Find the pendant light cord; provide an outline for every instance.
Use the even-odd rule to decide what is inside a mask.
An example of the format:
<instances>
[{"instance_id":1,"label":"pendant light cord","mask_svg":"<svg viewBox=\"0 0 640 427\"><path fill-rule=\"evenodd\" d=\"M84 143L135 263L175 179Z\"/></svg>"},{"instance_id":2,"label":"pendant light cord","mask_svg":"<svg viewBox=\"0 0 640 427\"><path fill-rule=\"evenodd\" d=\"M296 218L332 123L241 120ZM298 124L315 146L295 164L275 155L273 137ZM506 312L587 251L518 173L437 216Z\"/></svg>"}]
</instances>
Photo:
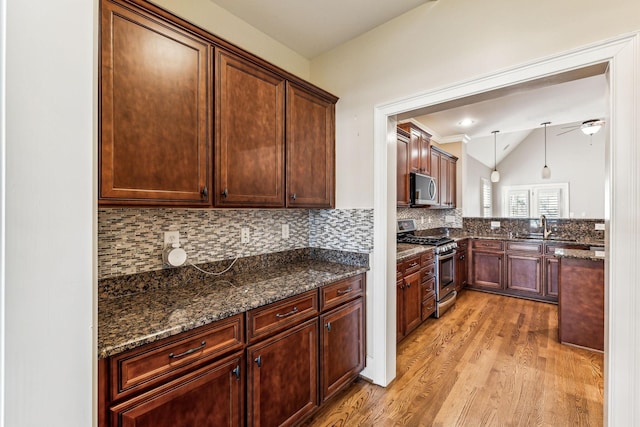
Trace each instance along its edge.
<instances>
[{"instance_id":1,"label":"pendant light cord","mask_svg":"<svg viewBox=\"0 0 640 427\"><path fill-rule=\"evenodd\" d=\"M494 171L497 171L497 156L496 152L497 152L496 136L499 131L492 131L493 135L494 133ZM546 154L545 155L546 157Z\"/></svg>"},{"instance_id":2,"label":"pendant light cord","mask_svg":"<svg viewBox=\"0 0 640 427\"><path fill-rule=\"evenodd\" d=\"M545 143L544 158L544 166L547 167L547 161L546 163L547 157L547 125L551 123L552 122L545 122L541 124L544 125L544 139Z\"/></svg>"}]
</instances>

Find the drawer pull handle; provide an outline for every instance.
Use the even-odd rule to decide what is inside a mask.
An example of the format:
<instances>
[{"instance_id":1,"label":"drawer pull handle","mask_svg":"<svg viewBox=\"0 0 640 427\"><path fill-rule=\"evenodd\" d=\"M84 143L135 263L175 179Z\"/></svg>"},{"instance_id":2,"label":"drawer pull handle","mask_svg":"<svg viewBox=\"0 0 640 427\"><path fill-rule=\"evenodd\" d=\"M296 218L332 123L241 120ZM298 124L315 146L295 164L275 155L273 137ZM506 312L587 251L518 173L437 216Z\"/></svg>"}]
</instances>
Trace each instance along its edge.
<instances>
[{"instance_id":1,"label":"drawer pull handle","mask_svg":"<svg viewBox=\"0 0 640 427\"><path fill-rule=\"evenodd\" d=\"M340 295L346 294L352 291L353 289L351 287L347 287L349 288L343 290L339 290L338 289L337 294Z\"/></svg>"},{"instance_id":2,"label":"drawer pull handle","mask_svg":"<svg viewBox=\"0 0 640 427\"><path fill-rule=\"evenodd\" d=\"M180 358L193 353L204 348L206 345L206 341L203 340L200 346L190 349L180 354L175 355L174 353L171 353L167 356L170 358L177 359L175 358Z\"/></svg>"},{"instance_id":3,"label":"drawer pull handle","mask_svg":"<svg viewBox=\"0 0 640 427\"><path fill-rule=\"evenodd\" d=\"M259 356L255 359L253 360L258 364L256 365L260 368L262 365L261 355Z\"/></svg>"},{"instance_id":4,"label":"drawer pull handle","mask_svg":"<svg viewBox=\"0 0 640 427\"><path fill-rule=\"evenodd\" d=\"M297 307L294 306L292 310L290 312L283 314L277 313L276 316L278 318L282 318L290 316L297 313L298 311Z\"/></svg>"},{"instance_id":5,"label":"drawer pull handle","mask_svg":"<svg viewBox=\"0 0 640 427\"><path fill-rule=\"evenodd\" d=\"M409 266L410 268L420 265L416 262L414 262L410 264Z\"/></svg>"}]
</instances>

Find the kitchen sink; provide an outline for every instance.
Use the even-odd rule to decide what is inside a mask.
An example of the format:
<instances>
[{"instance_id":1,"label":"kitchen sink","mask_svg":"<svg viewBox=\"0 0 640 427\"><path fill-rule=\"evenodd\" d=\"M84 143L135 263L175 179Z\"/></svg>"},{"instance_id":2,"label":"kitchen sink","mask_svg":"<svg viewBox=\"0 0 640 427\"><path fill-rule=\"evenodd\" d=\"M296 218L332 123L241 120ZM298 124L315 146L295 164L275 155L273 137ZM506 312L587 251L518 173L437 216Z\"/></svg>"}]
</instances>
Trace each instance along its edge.
<instances>
[{"instance_id":1,"label":"kitchen sink","mask_svg":"<svg viewBox=\"0 0 640 427\"><path fill-rule=\"evenodd\" d=\"M554 236L550 236L546 238L543 238L543 236L538 234L531 234L527 235L516 235L515 238L518 239L536 240L551 241L574 242L578 241L575 239L567 238Z\"/></svg>"}]
</instances>

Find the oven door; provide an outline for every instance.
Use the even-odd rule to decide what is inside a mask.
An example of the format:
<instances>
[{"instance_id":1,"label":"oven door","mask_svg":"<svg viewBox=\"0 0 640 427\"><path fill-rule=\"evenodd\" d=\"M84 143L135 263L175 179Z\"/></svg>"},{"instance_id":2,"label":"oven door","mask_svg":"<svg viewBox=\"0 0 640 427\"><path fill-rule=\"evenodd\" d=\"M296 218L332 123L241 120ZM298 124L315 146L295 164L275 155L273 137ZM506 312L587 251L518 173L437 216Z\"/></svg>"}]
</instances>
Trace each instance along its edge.
<instances>
[{"instance_id":1,"label":"oven door","mask_svg":"<svg viewBox=\"0 0 640 427\"><path fill-rule=\"evenodd\" d=\"M455 250L444 255L438 255L437 258L437 292L436 297L438 301L444 300L448 295L454 291L455 287L455 276L454 260L456 252Z\"/></svg>"}]
</instances>

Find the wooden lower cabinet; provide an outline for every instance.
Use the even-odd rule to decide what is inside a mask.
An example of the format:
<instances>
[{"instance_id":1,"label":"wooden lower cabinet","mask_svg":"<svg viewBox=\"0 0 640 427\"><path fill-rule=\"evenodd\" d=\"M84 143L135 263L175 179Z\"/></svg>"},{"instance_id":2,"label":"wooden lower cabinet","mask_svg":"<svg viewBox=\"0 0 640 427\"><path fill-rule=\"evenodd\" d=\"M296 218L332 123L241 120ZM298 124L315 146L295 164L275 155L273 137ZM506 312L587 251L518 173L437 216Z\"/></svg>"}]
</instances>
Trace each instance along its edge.
<instances>
[{"instance_id":1,"label":"wooden lower cabinet","mask_svg":"<svg viewBox=\"0 0 640 427\"><path fill-rule=\"evenodd\" d=\"M454 262L455 275L454 276L455 288L458 293L467 285L468 279L468 260L467 243L462 243L458 242L458 248L455 255Z\"/></svg>"},{"instance_id":2,"label":"wooden lower cabinet","mask_svg":"<svg viewBox=\"0 0 640 427\"><path fill-rule=\"evenodd\" d=\"M544 294L550 298L555 298L556 302L557 300L559 291L558 280L558 259L551 257L544 257Z\"/></svg>"},{"instance_id":3,"label":"wooden lower cabinet","mask_svg":"<svg viewBox=\"0 0 640 427\"><path fill-rule=\"evenodd\" d=\"M507 254L506 289L511 291L532 293L538 295L542 294L542 272L541 256L537 256L514 254Z\"/></svg>"},{"instance_id":4,"label":"wooden lower cabinet","mask_svg":"<svg viewBox=\"0 0 640 427\"><path fill-rule=\"evenodd\" d=\"M318 406L318 317L247 348L248 370L247 385L248 425L264 427L270 426L291 425L313 412Z\"/></svg>"},{"instance_id":5,"label":"wooden lower cabinet","mask_svg":"<svg viewBox=\"0 0 640 427\"><path fill-rule=\"evenodd\" d=\"M110 408L111 418L111 426L126 427L165 427L188 426L208 427L229 426L242 426L244 422L244 360L241 352L201 368L178 379Z\"/></svg>"},{"instance_id":6,"label":"wooden lower cabinet","mask_svg":"<svg viewBox=\"0 0 640 427\"><path fill-rule=\"evenodd\" d=\"M422 307L421 288L421 273L418 271L404 277L402 282L398 287L397 297L399 302L397 306L397 341L399 341L413 331L422 321L421 311Z\"/></svg>"},{"instance_id":7,"label":"wooden lower cabinet","mask_svg":"<svg viewBox=\"0 0 640 427\"><path fill-rule=\"evenodd\" d=\"M482 287L496 290L503 289L503 279L502 274L503 270L504 254L499 253L481 252L474 251L472 258L472 282L474 286Z\"/></svg>"},{"instance_id":8,"label":"wooden lower cabinet","mask_svg":"<svg viewBox=\"0 0 640 427\"><path fill-rule=\"evenodd\" d=\"M330 398L346 384L355 378L365 366L365 351L364 306L362 297L321 315L320 322L322 329L320 336L320 347L321 381L320 386L322 403Z\"/></svg>"}]
</instances>

